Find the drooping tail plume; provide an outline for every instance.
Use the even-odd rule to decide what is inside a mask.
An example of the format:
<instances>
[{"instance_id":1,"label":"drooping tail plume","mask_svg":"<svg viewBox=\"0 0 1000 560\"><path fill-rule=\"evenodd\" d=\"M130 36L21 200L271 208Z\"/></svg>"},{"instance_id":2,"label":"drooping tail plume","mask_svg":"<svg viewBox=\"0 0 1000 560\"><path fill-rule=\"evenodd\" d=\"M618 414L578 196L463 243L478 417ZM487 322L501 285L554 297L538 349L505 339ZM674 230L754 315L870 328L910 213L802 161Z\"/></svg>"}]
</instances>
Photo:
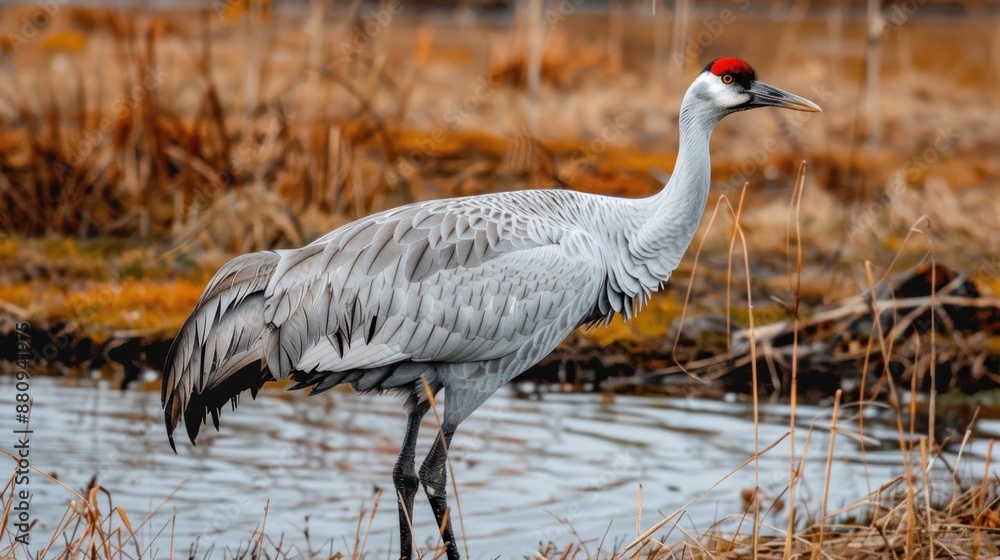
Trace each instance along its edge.
<instances>
[{"instance_id":1,"label":"drooping tail plume","mask_svg":"<svg viewBox=\"0 0 1000 560\"><path fill-rule=\"evenodd\" d=\"M247 390L255 397L261 386L272 377L264 359L262 338L266 327L263 316L265 290L279 260L278 253L267 251L240 256L223 266L212 279L176 337L168 353L164 369L161 395L165 422L170 442L174 447L173 435L182 416L192 444L209 413L218 429L220 409L230 400L235 408L239 394Z\"/></svg>"}]
</instances>

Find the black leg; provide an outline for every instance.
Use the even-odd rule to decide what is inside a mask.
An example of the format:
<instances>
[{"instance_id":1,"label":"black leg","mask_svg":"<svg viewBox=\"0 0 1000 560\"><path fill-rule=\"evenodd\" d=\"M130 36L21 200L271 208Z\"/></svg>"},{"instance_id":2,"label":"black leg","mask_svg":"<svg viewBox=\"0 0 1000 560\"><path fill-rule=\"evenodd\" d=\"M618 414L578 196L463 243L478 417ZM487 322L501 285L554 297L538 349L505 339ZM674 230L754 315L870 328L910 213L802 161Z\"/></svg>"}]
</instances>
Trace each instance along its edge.
<instances>
[{"instance_id":1,"label":"black leg","mask_svg":"<svg viewBox=\"0 0 1000 560\"><path fill-rule=\"evenodd\" d=\"M445 425L433 445L420 469L419 478L424 487L447 549L448 560L460 560L460 556L452 528L451 517L446 499L447 473L447 459L446 452L456 428Z\"/></svg>"},{"instance_id":2,"label":"black leg","mask_svg":"<svg viewBox=\"0 0 1000 560\"><path fill-rule=\"evenodd\" d=\"M400 530L400 560L411 560L413 552L413 544L411 526L414 499L419 483L415 468L415 453L418 433L421 420L429 408L429 402L423 401L416 404L408 417L406 432L400 454L393 470L393 480L397 494Z\"/></svg>"}]
</instances>

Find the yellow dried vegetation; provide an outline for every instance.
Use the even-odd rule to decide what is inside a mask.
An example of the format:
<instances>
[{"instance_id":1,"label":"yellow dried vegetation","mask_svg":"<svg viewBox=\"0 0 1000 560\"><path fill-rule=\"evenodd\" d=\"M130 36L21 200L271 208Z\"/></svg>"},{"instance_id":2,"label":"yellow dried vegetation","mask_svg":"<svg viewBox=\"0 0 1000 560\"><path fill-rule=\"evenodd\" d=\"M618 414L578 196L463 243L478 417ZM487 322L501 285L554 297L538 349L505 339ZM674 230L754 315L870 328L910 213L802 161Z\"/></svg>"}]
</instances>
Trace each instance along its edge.
<instances>
[{"instance_id":1,"label":"yellow dried vegetation","mask_svg":"<svg viewBox=\"0 0 1000 560\"><path fill-rule=\"evenodd\" d=\"M635 318L625 323L620 316L615 317L608 325L600 325L593 329L581 330L578 334L581 339L591 345L599 347L630 351L662 350L668 340L667 334L673 323L681 314L682 304L674 298L672 292L655 295Z\"/></svg>"},{"instance_id":2,"label":"yellow dried vegetation","mask_svg":"<svg viewBox=\"0 0 1000 560\"><path fill-rule=\"evenodd\" d=\"M97 343L102 343L113 337L145 337L157 339L170 337L177 331L201 294L205 284L184 279L161 281L126 279L121 281L82 281L67 287L51 281L39 280L26 283L0 285L0 308L12 313L20 318L42 326L60 324L81 337L90 338Z\"/></svg>"},{"instance_id":3,"label":"yellow dried vegetation","mask_svg":"<svg viewBox=\"0 0 1000 560\"><path fill-rule=\"evenodd\" d=\"M41 239L5 238L0 241L0 266L6 271L0 284L0 309L19 319L33 322L35 328L44 329L60 324L63 331L101 343L112 337L140 336L158 339L171 336L180 326L219 263L209 257L201 264L163 255L148 247L130 246L120 240L102 240L83 242L73 238L45 238ZM20 278L12 282L15 269Z\"/></svg>"}]
</instances>

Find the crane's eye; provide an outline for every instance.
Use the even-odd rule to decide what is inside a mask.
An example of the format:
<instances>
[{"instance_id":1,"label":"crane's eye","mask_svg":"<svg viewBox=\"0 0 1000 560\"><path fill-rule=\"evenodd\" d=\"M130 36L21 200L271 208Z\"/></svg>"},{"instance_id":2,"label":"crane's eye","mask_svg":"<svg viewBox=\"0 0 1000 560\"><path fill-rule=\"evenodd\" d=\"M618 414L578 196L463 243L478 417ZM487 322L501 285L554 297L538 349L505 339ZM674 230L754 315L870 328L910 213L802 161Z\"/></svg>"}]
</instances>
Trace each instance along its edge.
<instances>
[{"instance_id":1,"label":"crane's eye","mask_svg":"<svg viewBox=\"0 0 1000 560\"><path fill-rule=\"evenodd\" d=\"M732 83L734 79L732 75L728 74L724 74L721 78L724 84L730 84Z\"/></svg>"}]
</instances>

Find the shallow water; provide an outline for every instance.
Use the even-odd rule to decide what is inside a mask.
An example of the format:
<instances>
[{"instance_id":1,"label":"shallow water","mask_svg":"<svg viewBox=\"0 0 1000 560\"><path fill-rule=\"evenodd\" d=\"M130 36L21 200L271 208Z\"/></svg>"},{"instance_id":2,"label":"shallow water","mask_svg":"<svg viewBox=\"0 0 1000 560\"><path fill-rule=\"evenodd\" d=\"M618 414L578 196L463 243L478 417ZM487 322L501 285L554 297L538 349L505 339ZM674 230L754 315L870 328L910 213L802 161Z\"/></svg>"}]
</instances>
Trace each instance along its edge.
<instances>
[{"instance_id":1,"label":"shallow water","mask_svg":"<svg viewBox=\"0 0 1000 560\"><path fill-rule=\"evenodd\" d=\"M398 544L391 474L405 421L395 397L330 392L312 397L278 390L266 391L255 401L246 398L236 412L224 411L221 432L208 429L197 448L179 440L177 455L168 446L162 424L158 391L117 391L104 384L72 386L60 380L36 379L33 383L31 463L79 492L95 474L136 526L148 512L157 511L137 533L160 558L168 557L172 530L175 551L187 551L196 538L202 552L238 547L266 517L267 535L305 549L306 515L311 545L352 552L361 510L371 511L377 488L385 489L364 548L367 558L386 558ZM462 425L455 437L451 457L467 544L473 558L523 557L544 540L567 544L583 537L593 555L604 537L603 551L610 551L636 535L636 496L642 484L642 525L644 529L705 491L754 454L752 407L744 403L653 397L617 397L609 402L594 394L546 394L542 400L519 399L504 389ZM902 472L895 429L874 410L866 419L865 467L857 439L837 436L829 502L831 511L853 501ZM813 513L819 510L829 438L829 409L800 405L795 441L797 454L806 449L804 480L796 499ZM689 532L702 531L743 509L741 489L754 487L753 463L734 474L688 508L679 525ZM46 542L73 495L37 474L31 476L32 516L40 520L31 537L34 543ZM789 467L787 439L759 459L760 488L765 496L777 497L785 490ZM988 439L1000 436L1000 420L980 421L975 439L964 449L959 472L982 476ZM780 438L789 428L786 405L761 405L760 449ZM13 449L14 409L10 379L0 379L0 447ZM414 519L418 544L425 548L436 541L431 511L419 494ZM426 451L434 435L435 420L428 414L418 453ZM945 479L949 468L940 461L931 469ZM857 422L843 415L840 427L857 430ZM662 530L665 539L681 538L682 532ZM781 513L771 514L771 523L785 524ZM816 424L806 447L808 427Z\"/></svg>"}]
</instances>

